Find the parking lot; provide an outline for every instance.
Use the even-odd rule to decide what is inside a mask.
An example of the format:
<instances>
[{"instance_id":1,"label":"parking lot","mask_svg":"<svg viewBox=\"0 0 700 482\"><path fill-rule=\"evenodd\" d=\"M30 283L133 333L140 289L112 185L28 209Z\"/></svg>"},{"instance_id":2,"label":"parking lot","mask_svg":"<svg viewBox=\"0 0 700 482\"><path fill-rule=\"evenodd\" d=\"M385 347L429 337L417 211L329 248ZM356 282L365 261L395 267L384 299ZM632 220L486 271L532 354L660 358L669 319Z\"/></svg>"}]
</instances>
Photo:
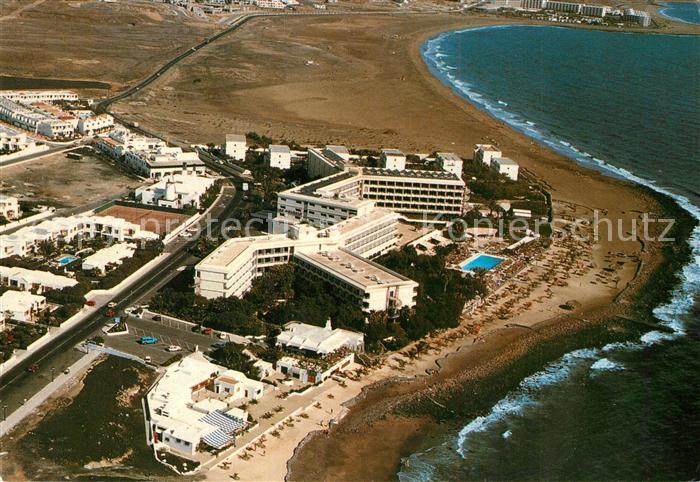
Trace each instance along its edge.
<instances>
[{"instance_id":1,"label":"parking lot","mask_svg":"<svg viewBox=\"0 0 700 482\"><path fill-rule=\"evenodd\" d=\"M179 346L183 349L179 353L187 354L194 351L196 346L201 351L205 352L209 350L217 343L223 342L214 335L206 335L194 332L186 325L181 325L176 322L163 321L159 322L130 316L126 320L129 330L129 334L116 336L104 336L106 346L141 357L150 356L153 363L161 364L173 357L177 352L168 352L167 348L171 345ZM150 345L142 345L137 342L141 336L151 336L157 339L157 343Z\"/></svg>"}]
</instances>

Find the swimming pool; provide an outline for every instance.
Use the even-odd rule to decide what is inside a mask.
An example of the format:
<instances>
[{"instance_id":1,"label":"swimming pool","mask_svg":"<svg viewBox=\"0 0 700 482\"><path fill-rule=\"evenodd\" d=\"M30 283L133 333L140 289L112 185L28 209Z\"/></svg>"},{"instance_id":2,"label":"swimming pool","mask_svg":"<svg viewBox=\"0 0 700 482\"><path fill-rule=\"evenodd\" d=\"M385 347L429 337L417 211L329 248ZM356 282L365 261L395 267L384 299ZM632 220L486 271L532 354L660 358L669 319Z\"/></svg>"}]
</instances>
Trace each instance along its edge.
<instances>
[{"instance_id":1,"label":"swimming pool","mask_svg":"<svg viewBox=\"0 0 700 482\"><path fill-rule=\"evenodd\" d=\"M505 259L498 257L480 253L469 258L462 263L461 266L462 271L471 271L477 269L491 270L492 269L503 261Z\"/></svg>"},{"instance_id":2,"label":"swimming pool","mask_svg":"<svg viewBox=\"0 0 700 482\"><path fill-rule=\"evenodd\" d=\"M59 266L64 266L69 264L79 259L79 258L76 257L71 255L64 255L59 258L55 261L57 262Z\"/></svg>"}]
</instances>

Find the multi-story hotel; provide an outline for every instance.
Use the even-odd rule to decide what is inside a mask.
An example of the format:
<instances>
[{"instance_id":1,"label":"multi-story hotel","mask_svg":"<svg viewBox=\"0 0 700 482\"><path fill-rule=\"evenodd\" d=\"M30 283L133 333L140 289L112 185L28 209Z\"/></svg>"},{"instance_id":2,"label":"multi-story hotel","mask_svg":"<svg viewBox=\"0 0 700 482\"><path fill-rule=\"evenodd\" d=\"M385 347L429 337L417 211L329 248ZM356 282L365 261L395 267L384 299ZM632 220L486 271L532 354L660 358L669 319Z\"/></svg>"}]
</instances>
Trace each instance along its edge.
<instances>
[{"instance_id":1,"label":"multi-story hotel","mask_svg":"<svg viewBox=\"0 0 700 482\"><path fill-rule=\"evenodd\" d=\"M351 168L345 171L278 193L277 212L278 218L298 222L303 220L320 227L331 225L349 217L365 213L374 206L388 208L400 213L412 215L459 215L463 214L466 198L466 188L462 178L450 172L438 171L396 170L377 168Z\"/></svg>"},{"instance_id":2,"label":"multi-story hotel","mask_svg":"<svg viewBox=\"0 0 700 482\"><path fill-rule=\"evenodd\" d=\"M397 246L399 214L381 209L375 209L366 214L354 217L322 229L303 224L290 224L285 234L229 239L196 266L195 289L196 293L207 298L241 296L249 290L253 280L271 267L292 262L302 268L302 272L310 277L330 282L342 292L359 301L365 311L384 310L394 307L415 305L416 283L371 262L367 258L384 254Z\"/></svg>"}]
</instances>

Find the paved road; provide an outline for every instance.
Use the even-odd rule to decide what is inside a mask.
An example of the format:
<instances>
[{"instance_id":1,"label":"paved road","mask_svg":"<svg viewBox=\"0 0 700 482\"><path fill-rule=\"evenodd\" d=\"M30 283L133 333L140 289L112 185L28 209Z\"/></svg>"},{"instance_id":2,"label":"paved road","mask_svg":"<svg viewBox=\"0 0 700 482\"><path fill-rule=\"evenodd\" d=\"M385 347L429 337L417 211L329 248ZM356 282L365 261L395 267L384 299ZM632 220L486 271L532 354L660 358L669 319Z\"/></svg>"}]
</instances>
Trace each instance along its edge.
<instances>
[{"instance_id":1,"label":"paved road","mask_svg":"<svg viewBox=\"0 0 700 482\"><path fill-rule=\"evenodd\" d=\"M129 316L126 321L129 328L129 334L113 337L106 337L105 345L140 357L151 356L153 363L160 364L171 358L175 354L165 350L173 344L182 348L181 353L189 353L194 351L196 346L201 351L206 351L222 341L213 336L209 336L187 330L183 330L153 321ZM137 342L141 336L153 336L159 340L155 345L142 345Z\"/></svg>"},{"instance_id":2,"label":"paved road","mask_svg":"<svg viewBox=\"0 0 700 482\"><path fill-rule=\"evenodd\" d=\"M37 364L41 367L48 366L60 366L56 361L58 356L69 350L79 342L87 338L107 323L108 319L99 312L35 352L23 362L18 364L15 368L0 374L0 395L4 398L17 397L15 390L22 392L21 398L30 398L33 394L32 390L37 390L36 384L26 382L27 378L36 376L27 372L27 368L33 364ZM127 291L115 297L114 300L117 304L115 310L122 310L129 306L141 303L144 297L152 295L153 291L188 261L191 257L187 249L193 244L195 240L178 238L174 243L171 254L153 270L147 274ZM214 218L221 220L230 215L240 200L241 195L239 191L232 194L232 188L228 188L228 195L224 197L212 208L211 213ZM214 229L218 229L221 221L213 223Z\"/></svg>"}]
</instances>

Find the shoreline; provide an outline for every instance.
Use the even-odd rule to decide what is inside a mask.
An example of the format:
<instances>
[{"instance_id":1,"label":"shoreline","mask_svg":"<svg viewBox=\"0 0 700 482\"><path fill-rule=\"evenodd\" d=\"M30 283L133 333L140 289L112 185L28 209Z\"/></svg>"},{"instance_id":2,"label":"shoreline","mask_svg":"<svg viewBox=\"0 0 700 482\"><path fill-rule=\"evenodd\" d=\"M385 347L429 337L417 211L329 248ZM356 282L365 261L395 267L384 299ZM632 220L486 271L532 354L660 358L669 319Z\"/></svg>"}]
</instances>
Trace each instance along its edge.
<instances>
[{"instance_id":1,"label":"shoreline","mask_svg":"<svg viewBox=\"0 0 700 482\"><path fill-rule=\"evenodd\" d=\"M660 192L652 187L612 173L602 167L588 166L568 156L566 160L581 169L593 171L609 179L625 184L628 189L639 191L652 198L665 215L674 214L684 220L676 229L682 233L682 247L675 246L671 254L652 248L651 261L645 264L640 263L631 282L616 295L615 300L620 298L632 303L639 303L645 292L651 292L656 303L669 300L682 275L680 271L690 260L691 250L689 239L698 220L670 192ZM410 50L414 63L422 73L422 80L428 82L448 100L484 114L519 136L526 135L504 122L496 118L461 96L434 74L424 60L422 47L428 40L447 33L478 28L493 28L513 26L518 24L509 23L504 25L493 25L446 30L438 28L424 33L412 41ZM470 354L467 345L462 344L453 351L442 353L433 359L434 364L438 367L434 375L417 375L409 384L415 385L428 384L428 380L433 378L431 385L454 384L470 377L470 372L479 371L480 364L475 362L469 363ZM396 479L396 471L405 458L413 453L432 446L430 440L410 441L410 430L397 429L406 433L406 443L399 447L388 447L380 441L373 449L382 451L382 458L391 458L394 462L382 473L371 472L372 478L378 480ZM317 432L310 432L295 449L293 456L287 463L287 480L301 480L315 477L328 478L329 473L309 472L309 463L304 464L305 451L312 452L318 457L319 446L313 444L322 436ZM584 324L577 325L575 318L565 315L540 322L530 327L530 333L523 333L516 338L522 340L544 334L541 340L533 342L536 346L548 343L559 337L547 338L546 331L555 327L564 328L567 333L559 336L575 336L591 327ZM350 416L368 408L362 407L372 391L377 392L376 398L384 398L386 389L380 382L364 388L362 395L350 400L346 404L350 411ZM593 324L600 326L606 325L620 316L619 310L602 307L579 313L579 317L585 316L589 322L592 314L598 319ZM343 420L338 428L334 429L337 438L342 438L343 445L373 438L375 432L381 441L381 428L370 430L361 437L347 437L342 431L342 426L350 422ZM479 375L483 382L499 371L514 366L527 356L526 352L491 367L491 372ZM668 268L673 270L672 280L661 287L651 281L655 274L664 272ZM379 417L377 422L380 426L388 416L392 421L392 425L398 426L415 416L402 417L389 412ZM365 478L369 473L361 471L359 477L356 472L331 471L330 479L338 477ZM647 319L654 320L650 304L644 303L645 307L632 310ZM492 347L492 356L498 358L499 347ZM497 329L487 334L494 338L499 338ZM500 336L500 340L492 340L503 346L505 337ZM383 383L401 383L385 379ZM658 328L650 324L647 329ZM326 436L323 445L329 444ZM550 151L550 147L540 146Z\"/></svg>"}]
</instances>

